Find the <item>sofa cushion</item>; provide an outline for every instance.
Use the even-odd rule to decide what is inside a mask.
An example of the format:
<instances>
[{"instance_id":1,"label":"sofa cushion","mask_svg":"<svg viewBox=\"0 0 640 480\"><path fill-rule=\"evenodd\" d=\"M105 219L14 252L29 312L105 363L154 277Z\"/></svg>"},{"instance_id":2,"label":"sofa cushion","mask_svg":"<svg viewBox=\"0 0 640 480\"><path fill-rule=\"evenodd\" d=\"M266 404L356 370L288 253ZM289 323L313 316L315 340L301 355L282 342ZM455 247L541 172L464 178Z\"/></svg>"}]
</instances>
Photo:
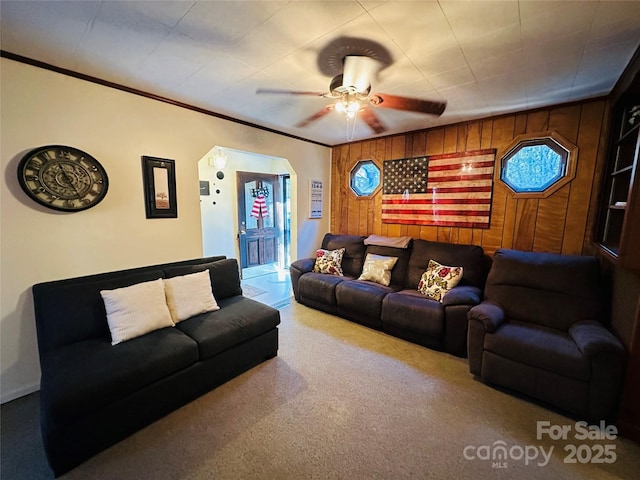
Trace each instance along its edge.
<instances>
[{"instance_id":1,"label":"sofa cushion","mask_svg":"<svg viewBox=\"0 0 640 480\"><path fill-rule=\"evenodd\" d=\"M106 339L93 339L77 342L60 349L44 353L41 364L43 369L41 389L42 405L47 407L46 415L53 414L57 421L81 417L86 413L96 411L140 390L149 385L183 369L195 363L198 359L197 343L174 327L157 330L114 346Z\"/></svg>"},{"instance_id":2,"label":"sofa cushion","mask_svg":"<svg viewBox=\"0 0 640 480\"><path fill-rule=\"evenodd\" d=\"M278 310L264 304L242 296L236 296L219 301L220 310L199 315L179 323L175 327L197 342L201 361L207 359L269 331L276 327L280 322L280 315Z\"/></svg>"},{"instance_id":3,"label":"sofa cushion","mask_svg":"<svg viewBox=\"0 0 640 480\"><path fill-rule=\"evenodd\" d=\"M336 286L336 295L337 313L341 316L375 328L381 329L382 324L380 319L381 311L382 301L385 296L393 291L392 288L371 282L358 280L342 282Z\"/></svg>"},{"instance_id":4,"label":"sofa cushion","mask_svg":"<svg viewBox=\"0 0 640 480\"><path fill-rule=\"evenodd\" d=\"M511 321L502 325L495 333L486 333L484 343L484 349L502 357L518 362L571 378L586 381L590 380L591 370L590 363L580 350L569 334L561 331L537 325L528 325L524 323Z\"/></svg>"},{"instance_id":5,"label":"sofa cushion","mask_svg":"<svg viewBox=\"0 0 640 480\"><path fill-rule=\"evenodd\" d=\"M130 286L112 290L101 290L100 293L104 301L108 325L111 333L112 345L137 337L161 328L175 326L166 302L163 280L158 279L153 281L139 283Z\"/></svg>"},{"instance_id":6,"label":"sofa cushion","mask_svg":"<svg viewBox=\"0 0 640 480\"><path fill-rule=\"evenodd\" d=\"M381 316L384 330L391 326L393 330L400 330L407 331L427 337L441 337L444 332L445 307L438 301L429 298L414 290L404 290L399 292L391 293L386 296L382 304L382 311Z\"/></svg>"},{"instance_id":7,"label":"sofa cushion","mask_svg":"<svg viewBox=\"0 0 640 480\"><path fill-rule=\"evenodd\" d=\"M389 286L391 279L391 272L397 262L397 257L387 257L369 253L366 257L362 273L358 279L359 280L366 280L375 282L385 286Z\"/></svg>"},{"instance_id":8,"label":"sofa cushion","mask_svg":"<svg viewBox=\"0 0 640 480\"><path fill-rule=\"evenodd\" d=\"M328 233L324 236L322 243L321 248L327 250L333 250L345 248L341 264L344 276L356 277L360 275L363 266L365 253L364 236L346 235L336 235Z\"/></svg>"},{"instance_id":9,"label":"sofa cushion","mask_svg":"<svg viewBox=\"0 0 640 480\"><path fill-rule=\"evenodd\" d=\"M328 307L334 307L336 304L335 290L337 285L347 279L352 279L354 277L338 276L314 273L306 273L300 277L298 284L299 295L302 303L318 303L326 305Z\"/></svg>"},{"instance_id":10,"label":"sofa cushion","mask_svg":"<svg viewBox=\"0 0 640 480\"><path fill-rule=\"evenodd\" d=\"M460 284L473 286L483 289L486 277L486 262L484 252L481 247L472 245L462 245L416 239L413 243L408 268L406 284L406 289L417 289L422 275L427 268L430 260L446 265L462 266L464 270L464 274Z\"/></svg>"},{"instance_id":11,"label":"sofa cushion","mask_svg":"<svg viewBox=\"0 0 640 480\"><path fill-rule=\"evenodd\" d=\"M211 280L207 271L178 276L163 280L165 297L173 322L177 323L199 314L220 309L212 293Z\"/></svg>"},{"instance_id":12,"label":"sofa cushion","mask_svg":"<svg viewBox=\"0 0 640 480\"><path fill-rule=\"evenodd\" d=\"M236 259L223 259L218 261L202 264L182 266L169 266L164 269L167 278L208 270L211 280L212 292L217 301L238 295L242 295L238 264Z\"/></svg>"},{"instance_id":13,"label":"sofa cushion","mask_svg":"<svg viewBox=\"0 0 640 480\"><path fill-rule=\"evenodd\" d=\"M446 294L459 283L463 275L463 267L454 267L443 265L430 259L427 269L422 276L418 286L418 291L429 298L435 300L442 302Z\"/></svg>"},{"instance_id":14,"label":"sofa cushion","mask_svg":"<svg viewBox=\"0 0 640 480\"><path fill-rule=\"evenodd\" d=\"M529 322L561 330L567 332L573 321L606 318L603 311L603 297L605 292L600 280L600 266L596 258L591 256L563 255L557 254L500 249L495 252L492 267L489 273L485 289L486 297L501 305L508 319Z\"/></svg>"},{"instance_id":15,"label":"sofa cushion","mask_svg":"<svg viewBox=\"0 0 640 480\"><path fill-rule=\"evenodd\" d=\"M344 252L345 252L345 248L339 248L341 249L332 250L318 249L316 252L316 257L313 269L313 273L319 273L343 276L343 273L341 265Z\"/></svg>"},{"instance_id":16,"label":"sofa cushion","mask_svg":"<svg viewBox=\"0 0 640 480\"><path fill-rule=\"evenodd\" d=\"M155 280L163 276L162 270L149 270L107 273L37 284L33 288L36 321L38 330L38 346L40 351L47 351L69 344L93 338L100 338L110 341L110 336L104 303L99 291L120 288L147 281Z\"/></svg>"},{"instance_id":17,"label":"sofa cushion","mask_svg":"<svg viewBox=\"0 0 640 480\"><path fill-rule=\"evenodd\" d=\"M366 254L372 254L389 257L394 257L398 259L391 273L391 278L389 286L395 291L403 289L405 284L408 264L411 253L411 248L397 248L385 246L373 245L369 245L366 250Z\"/></svg>"}]
</instances>

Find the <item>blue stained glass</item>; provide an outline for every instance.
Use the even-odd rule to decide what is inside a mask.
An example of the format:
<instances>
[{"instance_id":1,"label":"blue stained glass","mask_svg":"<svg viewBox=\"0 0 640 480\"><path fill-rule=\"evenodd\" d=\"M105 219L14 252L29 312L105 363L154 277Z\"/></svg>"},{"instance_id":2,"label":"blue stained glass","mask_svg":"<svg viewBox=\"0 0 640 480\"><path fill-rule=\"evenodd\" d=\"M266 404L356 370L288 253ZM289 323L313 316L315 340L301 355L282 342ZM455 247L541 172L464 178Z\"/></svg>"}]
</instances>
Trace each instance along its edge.
<instances>
[{"instance_id":1,"label":"blue stained glass","mask_svg":"<svg viewBox=\"0 0 640 480\"><path fill-rule=\"evenodd\" d=\"M517 149L506 161L502 173L502 180L506 183L516 192L541 192L560 179L565 175L566 161L566 154L562 155L546 143L524 146Z\"/></svg>"},{"instance_id":2,"label":"blue stained glass","mask_svg":"<svg viewBox=\"0 0 640 480\"><path fill-rule=\"evenodd\" d=\"M360 196L367 196L373 193L380 184L380 170L370 159L369 161L359 162L356 166L351 175L351 187L356 194Z\"/></svg>"}]
</instances>

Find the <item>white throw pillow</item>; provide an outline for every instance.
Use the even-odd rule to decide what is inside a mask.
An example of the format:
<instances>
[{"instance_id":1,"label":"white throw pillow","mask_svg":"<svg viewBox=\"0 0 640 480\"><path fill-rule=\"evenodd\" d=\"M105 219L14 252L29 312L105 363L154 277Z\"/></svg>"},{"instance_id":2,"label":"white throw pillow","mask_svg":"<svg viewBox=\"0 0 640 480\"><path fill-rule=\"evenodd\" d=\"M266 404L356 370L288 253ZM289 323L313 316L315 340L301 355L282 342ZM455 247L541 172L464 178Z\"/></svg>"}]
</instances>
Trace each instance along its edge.
<instances>
[{"instance_id":1,"label":"white throw pillow","mask_svg":"<svg viewBox=\"0 0 640 480\"><path fill-rule=\"evenodd\" d=\"M174 326L165 298L164 288L162 278L157 280L135 284L128 287L100 291L106 309L107 319L112 339L112 345L137 337L161 328Z\"/></svg>"},{"instance_id":2,"label":"white throw pillow","mask_svg":"<svg viewBox=\"0 0 640 480\"><path fill-rule=\"evenodd\" d=\"M163 280L166 300L173 322L177 323L199 314L220 309L213 295L209 271L207 270L201 272L180 276L178 276Z\"/></svg>"},{"instance_id":3,"label":"white throw pillow","mask_svg":"<svg viewBox=\"0 0 640 480\"><path fill-rule=\"evenodd\" d=\"M390 285L391 276L391 272L398 259L397 257L390 257L367 253L362 273L358 279L359 280L368 280L386 286Z\"/></svg>"}]
</instances>

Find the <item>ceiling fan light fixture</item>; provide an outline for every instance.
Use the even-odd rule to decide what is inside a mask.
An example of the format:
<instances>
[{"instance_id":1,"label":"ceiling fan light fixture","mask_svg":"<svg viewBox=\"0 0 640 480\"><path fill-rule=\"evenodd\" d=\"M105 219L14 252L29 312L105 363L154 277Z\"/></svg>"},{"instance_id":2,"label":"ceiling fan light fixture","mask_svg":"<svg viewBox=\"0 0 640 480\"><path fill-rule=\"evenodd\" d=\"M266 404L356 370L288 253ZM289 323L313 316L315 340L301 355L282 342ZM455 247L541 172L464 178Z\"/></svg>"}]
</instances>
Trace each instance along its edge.
<instances>
[{"instance_id":1,"label":"ceiling fan light fixture","mask_svg":"<svg viewBox=\"0 0 640 480\"><path fill-rule=\"evenodd\" d=\"M342 95L340 102L336 102L335 109L345 114L348 119L354 118L356 114L362 107L356 94L352 93L346 93Z\"/></svg>"},{"instance_id":2,"label":"ceiling fan light fixture","mask_svg":"<svg viewBox=\"0 0 640 480\"><path fill-rule=\"evenodd\" d=\"M365 124L376 134L384 133L388 129L373 110L379 108L415 112L433 115L441 115L446 107L446 102L371 92L372 82L380 71L391 63L390 57L377 49L371 47L376 44L366 41L357 41L358 48L349 46L353 39L343 38L336 44L319 55L319 66L324 74L332 74L328 92L320 92L285 90L259 89L255 93L268 93L316 96L331 99L333 103L326 105L320 110L295 125L298 128L305 127L325 116L330 112L336 110L342 113L347 125L348 142L354 138L356 127L356 121L359 115ZM321 68L325 65L332 67L326 71ZM348 45L342 45L345 40L349 40Z\"/></svg>"},{"instance_id":3,"label":"ceiling fan light fixture","mask_svg":"<svg viewBox=\"0 0 640 480\"><path fill-rule=\"evenodd\" d=\"M355 115L361 108L360 104L356 101L341 101L336 104L336 110L337 110L345 114L348 118L353 118Z\"/></svg>"}]
</instances>

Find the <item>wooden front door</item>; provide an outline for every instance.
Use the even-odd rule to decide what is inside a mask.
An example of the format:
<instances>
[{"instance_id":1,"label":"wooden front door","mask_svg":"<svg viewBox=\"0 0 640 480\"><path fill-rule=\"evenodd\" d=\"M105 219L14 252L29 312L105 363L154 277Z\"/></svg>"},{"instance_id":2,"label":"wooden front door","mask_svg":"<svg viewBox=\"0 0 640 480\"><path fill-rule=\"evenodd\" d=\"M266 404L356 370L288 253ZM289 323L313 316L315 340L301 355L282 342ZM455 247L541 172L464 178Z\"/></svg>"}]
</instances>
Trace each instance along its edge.
<instances>
[{"instance_id":1,"label":"wooden front door","mask_svg":"<svg viewBox=\"0 0 640 480\"><path fill-rule=\"evenodd\" d=\"M239 228L240 255L241 267L245 268L278 262L278 245L279 229L276 206L280 200L279 176L275 175L246 172L237 172Z\"/></svg>"}]
</instances>

